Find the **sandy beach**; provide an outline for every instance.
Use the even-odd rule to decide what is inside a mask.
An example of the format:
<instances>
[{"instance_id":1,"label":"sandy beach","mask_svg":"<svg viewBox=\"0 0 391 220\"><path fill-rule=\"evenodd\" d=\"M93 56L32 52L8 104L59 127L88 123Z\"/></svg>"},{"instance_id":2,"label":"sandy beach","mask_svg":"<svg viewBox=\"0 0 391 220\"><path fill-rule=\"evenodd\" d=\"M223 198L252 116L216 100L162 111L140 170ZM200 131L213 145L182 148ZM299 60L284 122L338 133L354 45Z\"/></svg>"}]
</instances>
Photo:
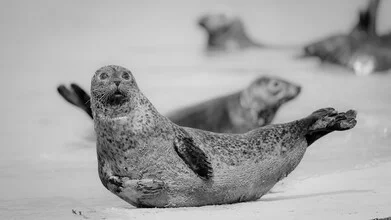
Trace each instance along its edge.
<instances>
[{"instance_id":1,"label":"sandy beach","mask_svg":"<svg viewBox=\"0 0 391 220\"><path fill-rule=\"evenodd\" d=\"M0 151L0 219L230 219L370 219L391 216L391 73L357 77L345 69L309 60L293 59L302 44L329 34L348 30L355 21L357 10L365 5L366 1L252 1L217 1L212 4L207 1L105 1L25 1L0 2L2 33L0 37L1 74L0 89L1 106ZM137 209L124 202L104 188L98 178L93 124L86 114L67 103L57 94L56 87L61 83L77 82L89 91L91 77L97 68L109 64L122 65L132 70L140 88L160 112L164 114L184 106L241 89L258 76L263 74L279 76L301 85L303 89L299 97L281 108L273 123L283 123L304 117L319 108L331 106L342 111L353 108L358 111L358 125L353 130L332 133L310 146L298 167L269 193L256 202L194 208L156 209ZM222 5L235 9L243 18L252 37L267 43L294 46L284 50L253 50L209 56L204 50L205 35L194 23L201 13ZM391 2L383 2L379 19L379 30L383 32L391 30Z\"/></svg>"}]
</instances>

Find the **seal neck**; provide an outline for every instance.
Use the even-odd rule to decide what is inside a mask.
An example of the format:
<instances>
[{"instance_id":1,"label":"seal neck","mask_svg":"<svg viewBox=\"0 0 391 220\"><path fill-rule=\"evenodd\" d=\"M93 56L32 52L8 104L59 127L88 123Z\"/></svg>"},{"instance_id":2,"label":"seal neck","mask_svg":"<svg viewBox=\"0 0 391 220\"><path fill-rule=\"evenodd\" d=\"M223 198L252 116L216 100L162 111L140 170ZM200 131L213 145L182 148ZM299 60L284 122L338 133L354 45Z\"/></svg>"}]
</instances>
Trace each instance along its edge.
<instances>
[{"instance_id":1,"label":"seal neck","mask_svg":"<svg viewBox=\"0 0 391 220\"><path fill-rule=\"evenodd\" d=\"M121 118L131 117L138 116L140 117L148 115L160 115L155 108L147 98L140 92L138 94L132 95L125 103L116 106L110 105L100 102L93 98L91 100L91 105L94 118L101 120L115 120Z\"/></svg>"},{"instance_id":2,"label":"seal neck","mask_svg":"<svg viewBox=\"0 0 391 220\"><path fill-rule=\"evenodd\" d=\"M265 102L250 100L248 94L244 94L248 91L245 91L239 95L238 100L239 104L239 108L243 113L243 114L251 116L253 123L257 123L260 127L261 126L268 124L272 121L275 116L276 113L280 106L280 104L278 103L274 105L269 105Z\"/></svg>"},{"instance_id":3,"label":"seal neck","mask_svg":"<svg viewBox=\"0 0 391 220\"><path fill-rule=\"evenodd\" d=\"M113 108L109 106L105 106L101 107L103 105L100 103L93 103L93 109L95 130L98 134L104 131L109 131L114 134L120 134L125 132L131 136L137 136L144 135L150 136L154 133L156 128L162 125L167 119L158 112L145 96L140 93L139 97L135 98L135 97L131 100L126 102L123 106L117 108Z\"/></svg>"}]
</instances>

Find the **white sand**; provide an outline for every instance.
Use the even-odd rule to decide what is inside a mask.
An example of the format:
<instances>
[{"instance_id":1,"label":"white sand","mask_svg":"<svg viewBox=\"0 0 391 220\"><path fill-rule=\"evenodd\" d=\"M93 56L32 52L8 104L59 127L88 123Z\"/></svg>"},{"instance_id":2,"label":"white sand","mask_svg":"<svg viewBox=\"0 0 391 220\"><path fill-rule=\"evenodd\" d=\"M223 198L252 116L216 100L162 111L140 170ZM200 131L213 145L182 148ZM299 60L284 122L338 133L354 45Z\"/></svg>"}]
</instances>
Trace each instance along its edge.
<instances>
[{"instance_id":1,"label":"white sand","mask_svg":"<svg viewBox=\"0 0 391 220\"><path fill-rule=\"evenodd\" d=\"M391 216L391 101L391 74L359 78L340 68L319 65L314 61L298 61L291 58L298 51L249 51L218 56L206 56L202 50L204 35L194 24L194 18L211 7L207 0L187 1L174 0L161 2L143 1L112 2L106 1L26 1L0 2L0 8L2 33L0 37L1 76L0 85L1 114L0 141L0 219L83 219L79 212L90 219L228 219L364 219ZM269 194L255 202L231 205L170 209L135 209L107 191L98 179L92 123L87 116L64 101L56 92L56 86L60 83L78 82L87 89L94 70L106 64L120 64L132 70L142 90L160 111L164 113L182 106L242 88L259 74L274 74L301 84L304 89L299 98L281 108L275 122L287 122L307 115L318 108L332 106L339 110L356 109L359 113L357 127L350 131L333 133L313 144L296 170ZM223 1L229 6L234 8L243 16L253 37L276 44L299 44L332 32L349 29L356 11L366 1L299 1ZM380 30L391 29L391 1L381 9Z\"/></svg>"}]
</instances>

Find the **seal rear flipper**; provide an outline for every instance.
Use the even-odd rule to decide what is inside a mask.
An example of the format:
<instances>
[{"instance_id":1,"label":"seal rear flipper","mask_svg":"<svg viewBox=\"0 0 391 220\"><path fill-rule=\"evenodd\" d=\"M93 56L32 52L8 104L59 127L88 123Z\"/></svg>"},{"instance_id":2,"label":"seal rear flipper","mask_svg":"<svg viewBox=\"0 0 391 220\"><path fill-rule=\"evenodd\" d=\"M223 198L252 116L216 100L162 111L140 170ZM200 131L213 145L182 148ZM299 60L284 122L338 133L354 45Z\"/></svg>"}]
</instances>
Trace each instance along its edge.
<instances>
[{"instance_id":1,"label":"seal rear flipper","mask_svg":"<svg viewBox=\"0 0 391 220\"><path fill-rule=\"evenodd\" d=\"M75 84L71 84L72 90L71 90L67 88L63 85L57 86L57 90L62 97L67 101L72 104L82 109L92 118L93 118L89 100L89 95L84 92L85 91ZM88 96L88 103L86 100Z\"/></svg>"},{"instance_id":2,"label":"seal rear flipper","mask_svg":"<svg viewBox=\"0 0 391 220\"><path fill-rule=\"evenodd\" d=\"M67 101L72 104L79 107L79 98L71 91L63 85L61 85L57 87L57 89L58 93Z\"/></svg>"},{"instance_id":3,"label":"seal rear flipper","mask_svg":"<svg viewBox=\"0 0 391 220\"><path fill-rule=\"evenodd\" d=\"M306 141L307 139L308 146L320 138L331 132L336 131L340 131L347 130L353 128L356 124L356 118L357 112L353 110L350 110L344 113L344 112L339 113L332 108L321 109L316 111L307 118L312 122L309 127L307 134L305 135Z\"/></svg>"},{"instance_id":4,"label":"seal rear flipper","mask_svg":"<svg viewBox=\"0 0 391 220\"><path fill-rule=\"evenodd\" d=\"M85 110L88 115L92 118L93 118L92 114L91 103L91 99L90 95L87 94L81 87L74 83L72 83L71 86L75 93L79 98L81 102L80 104L82 105L82 109Z\"/></svg>"},{"instance_id":5,"label":"seal rear flipper","mask_svg":"<svg viewBox=\"0 0 391 220\"><path fill-rule=\"evenodd\" d=\"M357 24L352 30L350 34L353 34L359 32L364 32L370 36L377 36L377 32L376 28L378 9L380 1L381 0L368 0L368 5L366 9L359 12L359 19Z\"/></svg>"},{"instance_id":6,"label":"seal rear flipper","mask_svg":"<svg viewBox=\"0 0 391 220\"><path fill-rule=\"evenodd\" d=\"M188 133L181 128L181 133L175 137L174 144L174 148L177 153L182 160L187 164L189 168L195 172L199 177L205 180L210 179L213 175L213 170L209 159L205 153L197 146L192 137L187 134Z\"/></svg>"}]
</instances>

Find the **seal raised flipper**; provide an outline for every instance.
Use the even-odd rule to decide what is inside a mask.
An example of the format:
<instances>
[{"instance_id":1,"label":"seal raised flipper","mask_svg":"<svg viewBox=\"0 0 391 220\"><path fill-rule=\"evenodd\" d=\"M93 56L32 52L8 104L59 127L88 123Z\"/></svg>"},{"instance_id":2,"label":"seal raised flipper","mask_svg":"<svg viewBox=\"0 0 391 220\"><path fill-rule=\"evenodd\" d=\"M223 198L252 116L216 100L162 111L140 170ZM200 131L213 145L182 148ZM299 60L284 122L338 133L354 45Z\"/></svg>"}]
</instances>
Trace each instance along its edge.
<instances>
[{"instance_id":1,"label":"seal raised flipper","mask_svg":"<svg viewBox=\"0 0 391 220\"><path fill-rule=\"evenodd\" d=\"M313 122L310 126L308 132L305 136L306 140L307 140L308 146L320 138L329 133L335 131L341 131L350 129L356 125L356 111L350 110L345 113L344 112L338 113L335 109L331 108L325 108L316 111L309 116L307 120L313 120Z\"/></svg>"},{"instance_id":2,"label":"seal raised flipper","mask_svg":"<svg viewBox=\"0 0 391 220\"><path fill-rule=\"evenodd\" d=\"M364 34L368 36L373 37L377 36L377 31L376 27L378 10L380 2L380 0L369 0L367 8L363 10L360 10L359 14L359 18L357 24L353 28L350 34L348 35L360 35Z\"/></svg>"},{"instance_id":3,"label":"seal raised flipper","mask_svg":"<svg viewBox=\"0 0 391 220\"><path fill-rule=\"evenodd\" d=\"M186 163L188 167L192 170L201 178L205 180L210 179L213 175L213 170L210 162L208 157L196 144L191 136L183 129L179 128L174 141L174 148L177 153L182 160Z\"/></svg>"},{"instance_id":4,"label":"seal raised flipper","mask_svg":"<svg viewBox=\"0 0 391 220\"><path fill-rule=\"evenodd\" d=\"M67 88L63 85L61 85L57 87L57 90L59 93L65 100L74 105L80 107L79 103L80 103L79 97L72 91Z\"/></svg>"},{"instance_id":5,"label":"seal raised flipper","mask_svg":"<svg viewBox=\"0 0 391 220\"><path fill-rule=\"evenodd\" d=\"M57 90L62 97L67 101L72 104L82 109L92 118L93 118L90 101L90 96L80 87L76 84L72 83L71 86L72 90L71 90L67 88L63 85L57 86Z\"/></svg>"},{"instance_id":6,"label":"seal raised flipper","mask_svg":"<svg viewBox=\"0 0 391 220\"><path fill-rule=\"evenodd\" d=\"M355 26L353 27L348 35L353 37L357 39L360 39L370 37L376 37L377 35L376 22L377 24L378 11L380 0L369 0L366 8L359 11L358 18L358 20Z\"/></svg>"}]
</instances>

